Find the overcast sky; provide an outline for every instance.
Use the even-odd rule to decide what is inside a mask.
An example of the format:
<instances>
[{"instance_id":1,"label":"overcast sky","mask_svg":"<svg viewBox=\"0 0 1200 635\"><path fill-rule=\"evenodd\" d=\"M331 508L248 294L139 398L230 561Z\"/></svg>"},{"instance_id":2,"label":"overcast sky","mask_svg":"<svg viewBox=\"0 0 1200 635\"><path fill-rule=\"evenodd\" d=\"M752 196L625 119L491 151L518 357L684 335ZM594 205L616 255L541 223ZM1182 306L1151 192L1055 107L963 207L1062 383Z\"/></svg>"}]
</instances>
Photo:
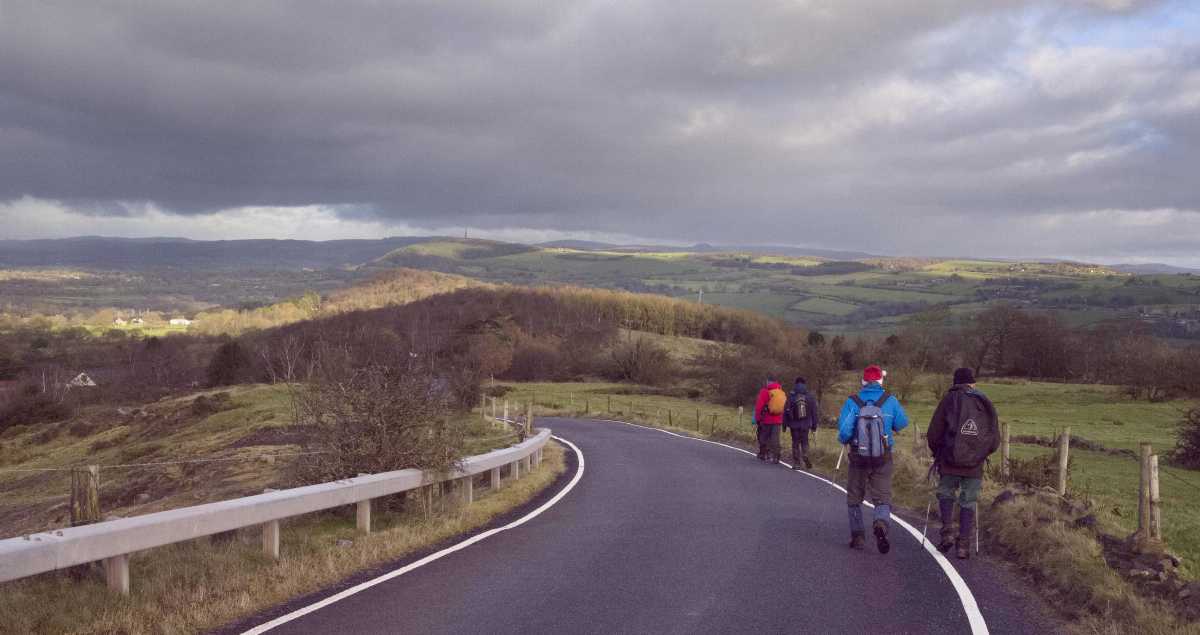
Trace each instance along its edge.
<instances>
[{"instance_id":1,"label":"overcast sky","mask_svg":"<svg viewBox=\"0 0 1200 635\"><path fill-rule=\"evenodd\" d=\"M1068 258L1200 264L1200 3L1127 0L1009 0L571 1L257 2L143 3L0 0L0 237L26 238L92 234L136 236L342 238L453 231L523 240L567 237L688 242L789 244L890 254Z\"/></svg>"}]
</instances>

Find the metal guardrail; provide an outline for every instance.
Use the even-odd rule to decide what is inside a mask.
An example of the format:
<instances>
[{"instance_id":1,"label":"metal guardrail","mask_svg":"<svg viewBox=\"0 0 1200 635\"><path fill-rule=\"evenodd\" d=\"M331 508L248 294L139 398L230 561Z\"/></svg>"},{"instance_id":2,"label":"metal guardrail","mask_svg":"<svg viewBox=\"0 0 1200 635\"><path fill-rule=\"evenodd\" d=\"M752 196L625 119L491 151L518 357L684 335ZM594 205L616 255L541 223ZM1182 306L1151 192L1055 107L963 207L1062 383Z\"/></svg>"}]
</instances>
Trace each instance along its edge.
<instances>
[{"instance_id":1,"label":"metal guardrail","mask_svg":"<svg viewBox=\"0 0 1200 635\"><path fill-rule=\"evenodd\" d=\"M541 429L520 444L464 459L460 468L448 474L435 474L408 469L277 491L246 497L0 540L0 582L103 560L109 588L125 593L129 590L128 558L131 553L248 527L263 526L263 551L275 558L279 557L279 521L304 514L353 504L358 506L358 528L370 532L370 503L372 499L447 481L461 481L463 500L472 501L472 477L490 471L490 487L500 487L500 467L511 464L512 479L540 464L543 448L550 438L551 430Z\"/></svg>"}]
</instances>

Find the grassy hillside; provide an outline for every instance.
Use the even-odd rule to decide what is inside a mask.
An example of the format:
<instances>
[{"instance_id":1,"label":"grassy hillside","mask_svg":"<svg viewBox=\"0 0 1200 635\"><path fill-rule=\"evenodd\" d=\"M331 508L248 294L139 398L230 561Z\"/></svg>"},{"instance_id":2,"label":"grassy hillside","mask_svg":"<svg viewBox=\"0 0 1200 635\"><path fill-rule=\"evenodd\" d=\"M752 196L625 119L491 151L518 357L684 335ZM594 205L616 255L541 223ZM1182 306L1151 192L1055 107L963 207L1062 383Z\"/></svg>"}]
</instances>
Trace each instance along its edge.
<instances>
[{"instance_id":1,"label":"grassy hillside","mask_svg":"<svg viewBox=\"0 0 1200 635\"><path fill-rule=\"evenodd\" d=\"M220 266L164 267L172 250L159 249L144 271L127 262L115 270L92 268L0 268L0 295L8 299L9 309L48 315L96 312L89 325L103 329L112 323L112 316L97 310L106 307L192 314L208 308L243 309L274 304L312 290L334 301L375 274L402 267L455 274L486 282L528 285L562 284L655 293L697 300L701 290L707 303L753 310L832 333L882 333L892 331L905 318L934 305L949 304L956 315L970 315L999 300L1055 312L1069 325L1086 325L1109 320L1137 320L1163 337L1200 339L1200 276L1185 273L1136 275L1088 264L871 257L863 260L839 261L813 256L717 251L593 249L565 247L540 247L474 239L424 238L396 240L380 255L381 243L366 241L356 253L353 240L329 252L343 258L361 252L361 260L325 268L251 267L266 255L250 258L232 257ZM291 259L302 245L255 244L258 250L280 249ZM192 244L180 257L188 257L201 247Z\"/></svg>"},{"instance_id":2,"label":"grassy hillside","mask_svg":"<svg viewBox=\"0 0 1200 635\"><path fill-rule=\"evenodd\" d=\"M305 428L294 425L290 394L283 386L251 385L202 392L163 400L137 408L105 406L86 407L64 422L10 427L0 437L0 537L60 528L69 524L70 475L68 471L42 471L80 465L101 465L101 510L106 515L130 516L260 493L266 487L288 487L287 466L306 457L296 455L308 433ZM469 418L468 454L505 446L512 436ZM279 459L267 464L264 455L277 455Z\"/></svg>"},{"instance_id":3,"label":"grassy hillside","mask_svg":"<svg viewBox=\"0 0 1200 635\"><path fill-rule=\"evenodd\" d=\"M706 303L753 310L829 332L882 332L894 329L897 321L936 304L949 304L960 315L981 311L991 302L1006 301L1056 312L1069 324L1081 325L1116 319L1137 319L1168 336L1200 337L1200 277L1186 274L1135 276L1092 264L886 258L841 262L812 257L774 256L739 253L581 250L563 247L502 249L495 244L446 240L400 248L369 267L402 265L451 272L491 281L530 284L560 283L651 292L698 299L700 290Z\"/></svg>"}]
</instances>

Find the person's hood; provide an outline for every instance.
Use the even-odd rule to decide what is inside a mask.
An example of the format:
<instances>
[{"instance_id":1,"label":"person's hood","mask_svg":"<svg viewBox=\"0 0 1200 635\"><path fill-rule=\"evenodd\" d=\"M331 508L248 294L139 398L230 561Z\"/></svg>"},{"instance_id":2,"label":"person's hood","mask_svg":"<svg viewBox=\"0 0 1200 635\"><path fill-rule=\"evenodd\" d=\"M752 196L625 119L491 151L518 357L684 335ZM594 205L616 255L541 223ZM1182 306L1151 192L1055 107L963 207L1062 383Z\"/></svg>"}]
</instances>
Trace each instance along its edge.
<instances>
[{"instance_id":1,"label":"person's hood","mask_svg":"<svg viewBox=\"0 0 1200 635\"><path fill-rule=\"evenodd\" d=\"M808 390L807 385L802 382L798 382L794 384L794 390L801 392L807 392Z\"/></svg>"},{"instance_id":2,"label":"person's hood","mask_svg":"<svg viewBox=\"0 0 1200 635\"><path fill-rule=\"evenodd\" d=\"M771 382L766 385L765 389L768 390L778 389L782 390L782 385L778 382Z\"/></svg>"}]
</instances>

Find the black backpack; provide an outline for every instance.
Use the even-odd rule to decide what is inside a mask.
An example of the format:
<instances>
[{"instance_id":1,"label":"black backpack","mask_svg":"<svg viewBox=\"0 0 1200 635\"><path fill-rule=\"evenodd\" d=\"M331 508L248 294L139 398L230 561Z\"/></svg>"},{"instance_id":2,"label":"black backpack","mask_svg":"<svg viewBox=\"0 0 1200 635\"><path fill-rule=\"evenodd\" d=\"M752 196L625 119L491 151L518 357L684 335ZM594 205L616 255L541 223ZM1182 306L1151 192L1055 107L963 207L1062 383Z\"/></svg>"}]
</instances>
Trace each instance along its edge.
<instances>
[{"instance_id":1,"label":"black backpack","mask_svg":"<svg viewBox=\"0 0 1200 635\"><path fill-rule=\"evenodd\" d=\"M946 428L941 458L947 465L960 468L973 468L983 464L996 446L999 435L999 426L993 415L994 410L989 408L985 396L971 392L966 392L959 397L957 421L949 424Z\"/></svg>"},{"instance_id":2,"label":"black backpack","mask_svg":"<svg viewBox=\"0 0 1200 635\"><path fill-rule=\"evenodd\" d=\"M793 391L790 396L785 412L785 418L787 422L807 422L809 415L807 404L807 393L798 391Z\"/></svg>"}]
</instances>

